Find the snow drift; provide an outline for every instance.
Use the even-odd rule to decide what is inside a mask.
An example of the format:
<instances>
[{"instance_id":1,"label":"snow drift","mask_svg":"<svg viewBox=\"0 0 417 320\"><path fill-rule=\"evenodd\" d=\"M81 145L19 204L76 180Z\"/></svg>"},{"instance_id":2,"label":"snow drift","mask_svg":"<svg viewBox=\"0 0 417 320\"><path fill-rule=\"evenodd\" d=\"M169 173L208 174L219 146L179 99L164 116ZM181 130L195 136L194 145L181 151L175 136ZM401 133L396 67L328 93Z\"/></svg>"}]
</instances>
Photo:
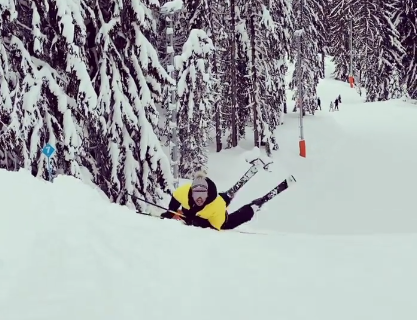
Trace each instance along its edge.
<instances>
[{"instance_id":1,"label":"snow drift","mask_svg":"<svg viewBox=\"0 0 417 320\"><path fill-rule=\"evenodd\" d=\"M272 232L268 235L253 235L188 228L175 222L140 216L125 208L110 204L101 194L71 177L58 177L53 184L32 178L28 172L13 173L0 170L2 205L0 216L0 319L11 320L124 319L253 319L370 319L411 319L416 316L414 301L417 279L414 275L417 265L417 260L412 254L417 244L417 236L381 237L351 237L292 235Z\"/></svg>"}]
</instances>

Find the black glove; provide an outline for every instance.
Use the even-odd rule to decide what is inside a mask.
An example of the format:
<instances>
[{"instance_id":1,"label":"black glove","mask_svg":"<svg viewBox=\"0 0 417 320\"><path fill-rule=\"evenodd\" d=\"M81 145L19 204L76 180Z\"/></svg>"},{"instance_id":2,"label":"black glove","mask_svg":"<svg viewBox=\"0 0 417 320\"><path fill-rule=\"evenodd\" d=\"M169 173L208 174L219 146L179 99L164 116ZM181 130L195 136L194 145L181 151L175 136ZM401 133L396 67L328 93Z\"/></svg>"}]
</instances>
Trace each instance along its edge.
<instances>
[{"instance_id":1,"label":"black glove","mask_svg":"<svg viewBox=\"0 0 417 320\"><path fill-rule=\"evenodd\" d=\"M168 211L165 212L160 215L161 220L162 219L172 219L174 216L174 214Z\"/></svg>"},{"instance_id":2,"label":"black glove","mask_svg":"<svg viewBox=\"0 0 417 320\"><path fill-rule=\"evenodd\" d=\"M189 225L193 225L194 216L184 216L182 217L181 217L184 223L184 224Z\"/></svg>"},{"instance_id":3,"label":"black glove","mask_svg":"<svg viewBox=\"0 0 417 320\"><path fill-rule=\"evenodd\" d=\"M191 223L192 226L203 228L210 228L211 226L210 222L206 219L204 219L200 217L196 216L197 217L194 217Z\"/></svg>"}]
</instances>

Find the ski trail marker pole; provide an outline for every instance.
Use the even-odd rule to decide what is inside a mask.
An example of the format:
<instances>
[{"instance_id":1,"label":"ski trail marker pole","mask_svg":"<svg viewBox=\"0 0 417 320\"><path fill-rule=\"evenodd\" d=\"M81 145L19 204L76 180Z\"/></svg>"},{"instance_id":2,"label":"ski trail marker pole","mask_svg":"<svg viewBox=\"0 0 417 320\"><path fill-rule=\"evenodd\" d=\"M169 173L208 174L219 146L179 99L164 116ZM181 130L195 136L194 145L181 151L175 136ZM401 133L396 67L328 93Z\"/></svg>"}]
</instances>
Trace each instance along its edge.
<instances>
[{"instance_id":1,"label":"ski trail marker pole","mask_svg":"<svg viewBox=\"0 0 417 320\"><path fill-rule=\"evenodd\" d=\"M51 158L55 152L56 151L54 147L48 143L45 146L42 150L42 152L47 158L48 167L49 181L52 182L52 173L51 162Z\"/></svg>"}]
</instances>

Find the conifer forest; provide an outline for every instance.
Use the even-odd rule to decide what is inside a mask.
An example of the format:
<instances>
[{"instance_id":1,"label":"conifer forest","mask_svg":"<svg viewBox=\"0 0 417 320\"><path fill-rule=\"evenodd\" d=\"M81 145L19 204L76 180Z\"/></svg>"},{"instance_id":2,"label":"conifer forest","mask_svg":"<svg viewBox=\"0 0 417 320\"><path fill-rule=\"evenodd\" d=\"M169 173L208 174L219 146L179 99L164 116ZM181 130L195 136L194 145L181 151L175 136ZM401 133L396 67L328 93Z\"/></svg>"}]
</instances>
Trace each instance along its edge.
<instances>
[{"instance_id":1,"label":"conifer forest","mask_svg":"<svg viewBox=\"0 0 417 320\"><path fill-rule=\"evenodd\" d=\"M249 137L269 154L279 148L279 136L274 134L277 127L283 125L282 114L287 111L287 90L292 89L297 100L297 86L303 85L303 107L307 113L315 108L318 96L315 88L326 72L325 57L331 58L335 65L334 78L347 82L349 77L351 47L353 54L353 72L356 87L368 102L400 98L417 99L417 0L183 0L166 1L150 0L0 0L0 87L1 93L0 122L0 167L12 171L27 169L35 176L48 180L49 164L41 150L48 142L57 149L51 160L52 175L70 175L96 185L113 202L139 209L143 204L137 198L156 202L173 189L173 176L169 151L177 140L179 178L191 178L196 171L207 170L209 147L217 152L238 146L240 141ZM286 79L290 63L296 66L289 83Z\"/></svg>"}]
</instances>

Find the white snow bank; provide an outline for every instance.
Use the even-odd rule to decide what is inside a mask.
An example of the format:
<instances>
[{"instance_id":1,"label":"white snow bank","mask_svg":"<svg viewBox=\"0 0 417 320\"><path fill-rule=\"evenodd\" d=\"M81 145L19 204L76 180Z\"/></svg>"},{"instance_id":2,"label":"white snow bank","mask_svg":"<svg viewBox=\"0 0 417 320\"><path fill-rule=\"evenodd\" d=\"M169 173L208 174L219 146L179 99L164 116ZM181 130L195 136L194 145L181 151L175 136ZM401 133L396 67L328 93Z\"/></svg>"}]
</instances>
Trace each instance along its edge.
<instances>
[{"instance_id":1,"label":"white snow bank","mask_svg":"<svg viewBox=\"0 0 417 320\"><path fill-rule=\"evenodd\" d=\"M135 320L139 319L154 320L178 319L185 320L276 319L299 320L370 320L415 319L417 315L415 306L417 258L412 254L417 244L417 236L382 237L342 237L294 236L287 234L251 235L235 233L222 233L183 226L175 222L140 216L122 207L110 204L96 191L71 177L58 177L53 184L32 178L27 172L10 173L0 169L0 193L2 197L0 216L0 319L9 320L85 320Z\"/></svg>"}]
</instances>

